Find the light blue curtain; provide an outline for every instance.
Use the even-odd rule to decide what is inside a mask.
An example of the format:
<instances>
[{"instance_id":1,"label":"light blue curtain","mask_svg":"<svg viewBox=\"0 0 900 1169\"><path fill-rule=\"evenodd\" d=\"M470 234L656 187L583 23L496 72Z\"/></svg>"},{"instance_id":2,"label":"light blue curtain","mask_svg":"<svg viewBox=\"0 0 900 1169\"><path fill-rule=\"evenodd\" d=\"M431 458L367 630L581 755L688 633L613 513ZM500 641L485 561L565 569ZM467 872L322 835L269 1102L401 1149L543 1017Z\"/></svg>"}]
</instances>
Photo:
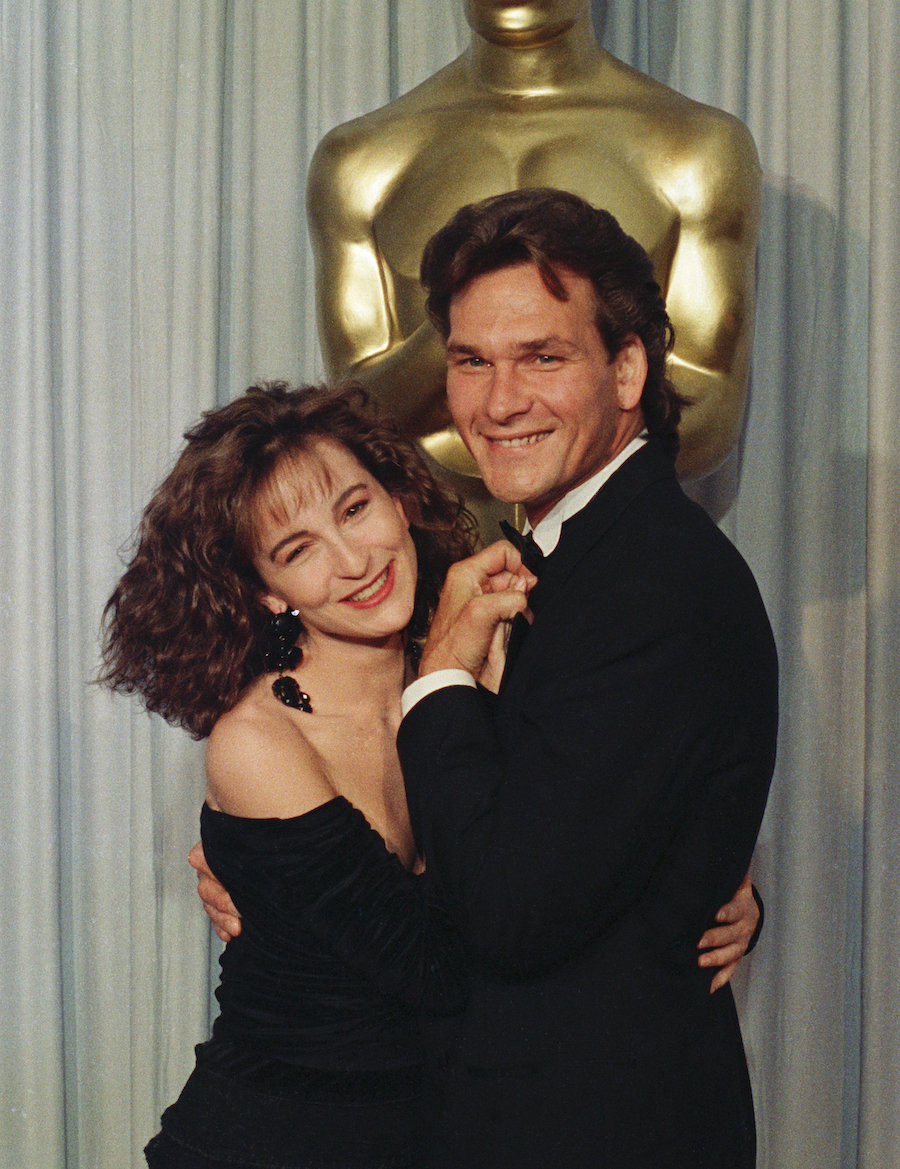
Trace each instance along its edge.
<instances>
[{"instance_id":1,"label":"light blue curtain","mask_svg":"<svg viewBox=\"0 0 900 1169\"><path fill-rule=\"evenodd\" d=\"M200 747L93 685L98 617L143 504L198 414L261 377L319 378L303 195L308 159L324 131L403 92L458 54L468 37L459 0L149 0L137 5L114 0L0 0L2 343L4 424L0 430L0 600L5 627L0 714L5 759L0 874L5 932L0 954L0 1165L47 1169L94 1169L141 1164L140 1150L183 1081L207 1026L215 954L186 863L203 789ZM697 493L752 562L773 619L781 652L783 720L779 765L754 867L769 909L764 941L740 973L738 994L758 1105L761 1169L883 1169L900 1163L900 881L900 727L896 662L900 619L900 487L897 305L900 301L900 28L894 0L613 0L593 5L597 28L610 51L695 98L737 113L754 132L764 171L757 330L750 409L740 450Z\"/></svg>"}]
</instances>

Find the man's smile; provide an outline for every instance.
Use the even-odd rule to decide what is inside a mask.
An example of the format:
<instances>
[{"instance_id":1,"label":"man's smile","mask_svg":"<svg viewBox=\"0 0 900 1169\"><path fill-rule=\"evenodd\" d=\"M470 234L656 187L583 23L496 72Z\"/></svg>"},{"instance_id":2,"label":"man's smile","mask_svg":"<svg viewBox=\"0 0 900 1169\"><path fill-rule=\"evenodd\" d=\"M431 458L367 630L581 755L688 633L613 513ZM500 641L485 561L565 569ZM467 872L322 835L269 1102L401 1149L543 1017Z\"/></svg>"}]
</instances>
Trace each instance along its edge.
<instances>
[{"instance_id":1,"label":"man's smile","mask_svg":"<svg viewBox=\"0 0 900 1169\"><path fill-rule=\"evenodd\" d=\"M505 437L484 435L483 437L491 444L505 449L509 449L533 445L547 438L553 431L547 430L538 433L514 437Z\"/></svg>"}]
</instances>

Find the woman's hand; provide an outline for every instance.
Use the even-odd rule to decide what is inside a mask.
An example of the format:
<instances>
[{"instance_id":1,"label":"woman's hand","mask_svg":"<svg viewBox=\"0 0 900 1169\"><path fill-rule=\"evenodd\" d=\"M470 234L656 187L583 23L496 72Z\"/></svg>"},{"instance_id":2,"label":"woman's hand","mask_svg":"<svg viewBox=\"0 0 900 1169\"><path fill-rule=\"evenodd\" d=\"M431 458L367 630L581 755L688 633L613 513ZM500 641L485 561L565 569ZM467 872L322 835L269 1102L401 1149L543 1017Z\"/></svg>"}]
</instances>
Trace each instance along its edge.
<instances>
[{"instance_id":1,"label":"woman's hand","mask_svg":"<svg viewBox=\"0 0 900 1169\"><path fill-rule=\"evenodd\" d=\"M505 620L498 623L493 634L485 661L480 674L476 680L483 686L496 695L499 691L500 683L506 663L506 649L511 625L510 621Z\"/></svg>"}]
</instances>

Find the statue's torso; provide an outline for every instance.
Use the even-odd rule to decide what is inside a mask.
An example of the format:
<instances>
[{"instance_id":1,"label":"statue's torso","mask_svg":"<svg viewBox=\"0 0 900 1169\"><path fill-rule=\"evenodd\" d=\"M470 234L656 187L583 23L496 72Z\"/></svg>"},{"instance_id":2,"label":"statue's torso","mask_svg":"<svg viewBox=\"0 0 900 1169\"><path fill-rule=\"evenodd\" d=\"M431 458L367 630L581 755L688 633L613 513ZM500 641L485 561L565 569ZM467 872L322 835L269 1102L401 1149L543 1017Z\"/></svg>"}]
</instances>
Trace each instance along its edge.
<instances>
[{"instance_id":1,"label":"statue's torso","mask_svg":"<svg viewBox=\"0 0 900 1169\"><path fill-rule=\"evenodd\" d=\"M417 274L424 244L460 206L513 188L548 185L576 192L595 206L607 208L650 253L665 289L684 208L678 201L680 189L689 200L700 156L708 166L708 143L700 152L697 139L706 137L708 118L722 116L655 84L648 93L618 93L609 100L587 90L540 98L506 98L459 84L450 67L404 98L343 128L345 159L365 182L357 189L370 206L360 208L360 218L370 221L401 333L408 336L423 320L422 293ZM672 105L660 100L660 94L671 95Z\"/></svg>"},{"instance_id":2,"label":"statue's torso","mask_svg":"<svg viewBox=\"0 0 900 1169\"><path fill-rule=\"evenodd\" d=\"M695 339L685 356L699 368L730 369L733 330L719 330L721 320L739 319L744 303L740 264L735 282L717 280L707 241L753 241L752 221L758 193L758 165L750 134L733 116L690 100L602 53L594 73L550 93L519 97L497 93L473 81L464 56L405 96L328 134L314 162L314 196L322 212L314 217L320 243L320 317L324 336L335 325L330 344L332 371L342 374L373 354L390 353L415 336L426 318L418 268L425 243L462 205L513 189L541 185L569 190L611 213L649 252L678 330L693 310L692 297L702 297L701 322L713 322L698 349L696 329L680 332ZM454 431L442 400L415 421L400 414L440 465L474 474L474 466ZM713 388L729 397L728 425L739 418L743 389ZM416 367L424 402L435 395L431 367ZM340 226L332 229L325 207L339 208ZM687 396L697 402L706 384L688 388ZM692 273L697 266L706 280L696 281ZM329 238L341 241L331 252ZM360 312L353 297L364 298Z\"/></svg>"}]
</instances>

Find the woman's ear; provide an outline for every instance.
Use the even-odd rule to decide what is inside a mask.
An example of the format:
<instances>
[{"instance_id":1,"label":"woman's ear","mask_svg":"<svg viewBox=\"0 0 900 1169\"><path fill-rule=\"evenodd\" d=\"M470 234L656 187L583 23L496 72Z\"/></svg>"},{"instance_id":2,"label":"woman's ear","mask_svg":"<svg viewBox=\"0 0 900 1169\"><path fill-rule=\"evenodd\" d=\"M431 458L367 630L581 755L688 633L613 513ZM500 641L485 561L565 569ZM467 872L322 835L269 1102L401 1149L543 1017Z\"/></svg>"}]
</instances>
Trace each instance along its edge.
<instances>
[{"instance_id":1,"label":"woman's ear","mask_svg":"<svg viewBox=\"0 0 900 1169\"><path fill-rule=\"evenodd\" d=\"M288 607L283 599L270 593L258 593L257 598L258 602L273 615L277 615L283 612Z\"/></svg>"},{"instance_id":2,"label":"woman's ear","mask_svg":"<svg viewBox=\"0 0 900 1169\"><path fill-rule=\"evenodd\" d=\"M639 406L646 381L648 369L646 350L640 338L635 334L627 339L614 360L617 378L617 396L619 407L624 411L630 411Z\"/></svg>"}]
</instances>

